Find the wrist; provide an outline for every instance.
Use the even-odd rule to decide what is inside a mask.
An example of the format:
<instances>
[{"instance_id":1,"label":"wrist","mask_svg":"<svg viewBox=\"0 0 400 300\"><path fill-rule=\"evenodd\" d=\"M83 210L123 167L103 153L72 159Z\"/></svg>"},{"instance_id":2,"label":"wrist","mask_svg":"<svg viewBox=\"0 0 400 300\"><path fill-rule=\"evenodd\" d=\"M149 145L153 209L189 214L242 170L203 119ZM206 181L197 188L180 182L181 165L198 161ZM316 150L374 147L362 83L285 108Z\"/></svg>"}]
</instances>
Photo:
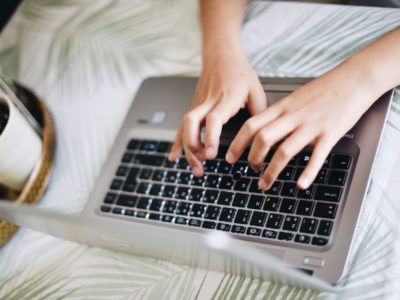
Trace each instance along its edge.
<instances>
[{"instance_id":1,"label":"wrist","mask_svg":"<svg viewBox=\"0 0 400 300\"><path fill-rule=\"evenodd\" d=\"M228 61L240 61L246 58L245 52L241 42L240 37L236 38L226 37L218 39L208 39L206 43L205 41L202 46L202 59L203 65L214 65L221 62Z\"/></svg>"}]
</instances>

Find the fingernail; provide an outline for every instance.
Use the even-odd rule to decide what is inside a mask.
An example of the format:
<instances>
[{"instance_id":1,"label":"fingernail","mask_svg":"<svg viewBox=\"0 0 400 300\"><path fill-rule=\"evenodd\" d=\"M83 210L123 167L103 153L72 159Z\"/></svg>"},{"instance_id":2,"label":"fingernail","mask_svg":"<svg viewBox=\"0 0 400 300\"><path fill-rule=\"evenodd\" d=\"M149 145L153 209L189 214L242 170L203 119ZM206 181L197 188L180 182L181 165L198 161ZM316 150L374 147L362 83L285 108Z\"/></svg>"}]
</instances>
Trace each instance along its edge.
<instances>
[{"instance_id":1,"label":"fingernail","mask_svg":"<svg viewBox=\"0 0 400 300\"><path fill-rule=\"evenodd\" d=\"M229 151L226 153L226 157L225 157L227 162L232 164L233 163L234 163L235 158L233 154Z\"/></svg>"},{"instance_id":2,"label":"fingernail","mask_svg":"<svg viewBox=\"0 0 400 300\"><path fill-rule=\"evenodd\" d=\"M208 159L209 159L213 158L214 154L214 148L212 147L208 147L206 150L206 155Z\"/></svg>"},{"instance_id":3,"label":"fingernail","mask_svg":"<svg viewBox=\"0 0 400 300\"><path fill-rule=\"evenodd\" d=\"M259 189L264 190L267 188L267 182L263 179L261 179L258 181L258 185Z\"/></svg>"},{"instance_id":4,"label":"fingernail","mask_svg":"<svg viewBox=\"0 0 400 300\"><path fill-rule=\"evenodd\" d=\"M192 170L195 176L200 176L201 172L200 168L196 167L194 167L193 170Z\"/></svg>"},{"instance_id":5,"label":"fingernail","mask_svg":"<svg viewBox=\"0 0 400 300\"><path fill-rule=\"evenodd\" d=\"M309 183L308 184L308 179L304 177L301 177L298 181L298 186L303 189L306 189L307 188Z\"/></svg>"},{"instance_id":6,"label":"fingernail","mask_svg":"<svg viewBox=\"0 0 400 300\"><path fill-rule=\"evenodd\" d=\"M251 165L251 168L254 170L252 171L259 172L262 170L262 165L260 166L255 166Z\"/></svg>"}]
</instances>

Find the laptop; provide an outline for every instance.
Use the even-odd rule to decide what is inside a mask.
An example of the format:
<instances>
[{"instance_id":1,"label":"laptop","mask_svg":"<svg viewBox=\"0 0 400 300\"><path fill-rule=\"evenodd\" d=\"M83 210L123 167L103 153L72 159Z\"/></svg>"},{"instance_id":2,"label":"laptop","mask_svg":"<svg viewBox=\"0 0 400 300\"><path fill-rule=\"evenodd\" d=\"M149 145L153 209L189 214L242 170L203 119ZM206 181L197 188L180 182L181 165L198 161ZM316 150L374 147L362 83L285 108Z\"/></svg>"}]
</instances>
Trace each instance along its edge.
<instances>
[{"instance_id":1,"label":"laptop","mask_svg":"<svg viewBox=\"0 0 400 300\"><path fill-rule=\"evenodd\" d=\"M201 268L274 280L297 285L332 291L346 272L358 220L363 208L363 200L371 183L370 177L393 92L386 93L368 110L354 127L334 146L311 188L299 191L295 182L309 160L312 149L306 148L292 159L269 190L261 192L256 185L260 174L250 169L245 155L234 165L228 164L224 159L227 148L240 127L249 116L246 110L242 110L224 126L217 159L204 162L205 176L193 177L184 156L172 163L166 159L184 114L189 108L198 78L178 77L147 78L140 87L83 211L80 216L69 216L40 209L20 207L18 212L7 208L8 203L0 203L0 217L34 229L83 243L166 260ZM303 78L260 78L270 105L287 95L310 80ZM271 160L271 153L265 160L264 167Z\"/></svg>"}]
</instances>

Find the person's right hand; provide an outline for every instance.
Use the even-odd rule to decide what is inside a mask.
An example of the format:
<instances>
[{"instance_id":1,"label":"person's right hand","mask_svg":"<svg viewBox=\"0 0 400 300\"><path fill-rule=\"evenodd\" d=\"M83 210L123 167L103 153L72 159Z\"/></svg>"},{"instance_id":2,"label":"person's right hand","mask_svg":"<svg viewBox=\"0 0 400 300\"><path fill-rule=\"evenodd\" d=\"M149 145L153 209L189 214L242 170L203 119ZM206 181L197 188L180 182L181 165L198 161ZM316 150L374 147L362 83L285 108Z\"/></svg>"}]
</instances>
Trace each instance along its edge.
<instances>
[{"instance_id":1,"label":"person's right hand","mask_svg":"<svg viewBox=\"0 0 400 300\"><path fill-rule=\"evenodd\" d=\"M176 160L180 155L183 148L187 160L192 169L195 176L203 176L203 169L202 162L206 159L213 159L217 156L222 126L243 107L246 106L251 114L254 115L266 109L266 96L257 76L250 66L244 53L231 48L216 54L217 50L209 55L205 54L203 69L196 90L190 111L185 114L181 127L178 132L176 138L169 155L169 160ZM205 125L205 139L203 144L201 140L201 129Z\"/></svg>"}]
</instances>

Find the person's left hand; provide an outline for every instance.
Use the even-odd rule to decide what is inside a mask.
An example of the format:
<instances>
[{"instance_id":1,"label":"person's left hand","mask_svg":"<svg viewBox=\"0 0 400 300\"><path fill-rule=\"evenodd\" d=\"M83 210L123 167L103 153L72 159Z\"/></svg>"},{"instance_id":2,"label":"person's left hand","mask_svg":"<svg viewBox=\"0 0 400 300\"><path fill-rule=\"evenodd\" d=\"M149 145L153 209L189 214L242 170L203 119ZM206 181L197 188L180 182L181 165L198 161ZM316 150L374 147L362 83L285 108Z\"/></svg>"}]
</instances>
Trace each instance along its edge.
<instances>
[{"instance_id":1,"label":"person's left hand","mask_svg":"<svg viewBox=\"0 0 400 300\"><path fill-rule=\"evenodd\" d=\"M267 154L273 145L281 141L267 168L263 173L259 181L259 188L264 189L269 189L280 173L292 158L307 145L313 145L314 149L309 162L298 181L298 186L303 189L308 188L317 175L331 149L337 142L357 121L361 116L380 95L374 92L365 78L365 74L358 74L354 69L343 67L339 67L320 77L310 82L268 108L263 112L252 117L246 121L232 142L227 152L226 159L230 164L235 163L247 147L251 144L248 160L253 169L261 169Z\"/></svg>"}]
</instances>

